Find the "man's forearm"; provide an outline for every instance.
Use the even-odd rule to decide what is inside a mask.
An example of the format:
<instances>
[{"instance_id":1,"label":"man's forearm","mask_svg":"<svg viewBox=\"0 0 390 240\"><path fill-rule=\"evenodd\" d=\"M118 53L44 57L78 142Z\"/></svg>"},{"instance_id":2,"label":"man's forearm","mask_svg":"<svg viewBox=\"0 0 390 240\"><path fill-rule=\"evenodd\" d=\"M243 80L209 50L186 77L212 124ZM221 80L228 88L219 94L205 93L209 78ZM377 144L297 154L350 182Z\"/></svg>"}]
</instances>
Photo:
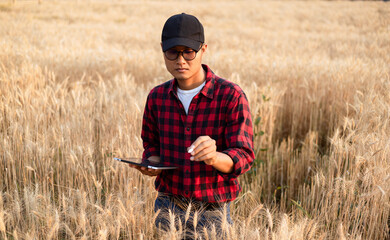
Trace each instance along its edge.
<instances>
[{"instance_id":1,"label":"man's forearm","mask_svg":"<svg viewBox=\"0 0 390 240\"><path fill-rule=\"evenodd\" d=\"M213 167L219 171L223 173L231 173L233 170L234 163L230 156L226 154L221 152L217 152L216 155L216 160L214 164L212 164Z\"/></svg>"}]
</instances>

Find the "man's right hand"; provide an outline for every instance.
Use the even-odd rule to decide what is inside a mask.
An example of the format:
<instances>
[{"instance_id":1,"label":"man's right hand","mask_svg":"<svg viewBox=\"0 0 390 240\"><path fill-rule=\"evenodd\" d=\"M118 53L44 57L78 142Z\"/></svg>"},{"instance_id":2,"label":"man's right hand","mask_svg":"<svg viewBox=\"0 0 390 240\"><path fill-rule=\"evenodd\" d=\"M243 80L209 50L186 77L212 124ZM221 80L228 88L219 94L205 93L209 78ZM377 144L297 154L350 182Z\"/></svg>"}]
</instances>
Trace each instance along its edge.
<instances>
[{"instance_id":1,"label":"man's right hand","mask_svg":"<svg viewBox=\"0 0 390 240\"><path fill-rule=\"evenodd\" d=\"M160 174L162 170L160 169L152 169L144 167L132 165L130 163L129 166L138 170L144 175L151 176L156 176Z\"/></svg>"},{"instance_id":2,"label":"man's right hand","mask_svg":"<svg viewBox=\"0 0 390 240\"><path fill-rule=\"evenodd\" d=\"M152 169L145 167L138 166L129 164L129 166L136 169L142 173L143 175L152 176L150 177L156 176L160 174L162 170L160 169ZM159 163L160 161L160 157L158 156L152 156L148 158L149 161L155 163Z\"/></svg>"}]
</instances>

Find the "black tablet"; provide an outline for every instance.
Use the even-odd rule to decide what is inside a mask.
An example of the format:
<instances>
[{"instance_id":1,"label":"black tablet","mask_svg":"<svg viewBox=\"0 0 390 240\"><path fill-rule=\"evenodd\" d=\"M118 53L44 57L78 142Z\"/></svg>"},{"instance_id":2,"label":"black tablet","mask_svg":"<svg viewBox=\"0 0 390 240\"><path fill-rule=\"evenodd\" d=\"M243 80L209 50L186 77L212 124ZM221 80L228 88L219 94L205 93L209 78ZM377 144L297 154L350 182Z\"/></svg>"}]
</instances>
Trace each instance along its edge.
<instances>
[{"instance_id":1,"label":"black tablet","mask_svg":"<svg viewBox=\"0 0 390 240\"><path fill-rule=\"evenodd\" d=\"M165 170L176 169L179 167L167 165L158 163L154 163L147 160L140 162L138 162L142 159L134 158L114 158L114 160L138 166L141 166L152 169L156 169Z\"/></svg>"}]
</instances>

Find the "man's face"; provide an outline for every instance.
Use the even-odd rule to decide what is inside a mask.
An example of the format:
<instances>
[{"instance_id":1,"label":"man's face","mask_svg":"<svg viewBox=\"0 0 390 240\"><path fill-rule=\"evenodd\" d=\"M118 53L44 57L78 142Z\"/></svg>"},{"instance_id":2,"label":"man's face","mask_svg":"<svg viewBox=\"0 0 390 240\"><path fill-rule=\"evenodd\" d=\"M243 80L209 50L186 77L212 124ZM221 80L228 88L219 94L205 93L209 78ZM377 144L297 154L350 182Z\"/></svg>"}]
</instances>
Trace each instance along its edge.
<instances>
[{"instance_id":1,"label":"man's face","mask_svg":"<svg viewBox=\"0 0 390 240\"><path fill-rule=\"evenodd\" d=\"M165 64L167 69L173 76L175 78L179 81L185 81L192 82L197 80L197 78L202 70L201 64L203 55L207 47L204 43L200 50L196 53L196 57L192 60L188 60L184 59L183 54L185 54L185 51L193 51L192 49L184 46L178 46L171 48L180 52L179 56L174 60L169 60L165 54L164 55Z\"/></svg>"}]
</instances>

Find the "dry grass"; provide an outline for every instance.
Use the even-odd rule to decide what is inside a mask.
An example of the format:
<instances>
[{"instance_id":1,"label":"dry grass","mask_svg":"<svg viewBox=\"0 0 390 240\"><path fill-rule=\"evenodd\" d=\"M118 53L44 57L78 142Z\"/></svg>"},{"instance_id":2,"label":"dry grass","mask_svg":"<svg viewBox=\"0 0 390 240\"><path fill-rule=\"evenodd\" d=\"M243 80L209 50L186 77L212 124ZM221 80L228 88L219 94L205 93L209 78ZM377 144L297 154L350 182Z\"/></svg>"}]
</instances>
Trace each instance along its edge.
<instances>
[{"instance_id":1,"label":"dry grass","mask_svg":"<svg viewBox=\"0 0 390 240\"><path fill-rule=\"evenodd\" d=\"M197 15L204 24L209 50L205 60L217 74L240 84L246 92L250 102L257 135L255 141L257 155L256 162L251 172L239 178L244 191L231 207L234 226L225 228L225 239L389 239L390 180L390 6L382 2L321 2L195 1L114 1L61 1L55 2L1 1L0 9L0 239L148 239L165 237L152 227L155 215L153 211L155 194L152 178L145 177L124 165L113 161L111 156L140 156L142 149L140 134L142 111L147 94L151 87L170 78L164 67L159 45L161 29L166 18L180 11ZM180 239L182 231L173 228L167 237ZM220 239L211 232L206 235L206 239Z\"/></svg>"}]
</instances>

